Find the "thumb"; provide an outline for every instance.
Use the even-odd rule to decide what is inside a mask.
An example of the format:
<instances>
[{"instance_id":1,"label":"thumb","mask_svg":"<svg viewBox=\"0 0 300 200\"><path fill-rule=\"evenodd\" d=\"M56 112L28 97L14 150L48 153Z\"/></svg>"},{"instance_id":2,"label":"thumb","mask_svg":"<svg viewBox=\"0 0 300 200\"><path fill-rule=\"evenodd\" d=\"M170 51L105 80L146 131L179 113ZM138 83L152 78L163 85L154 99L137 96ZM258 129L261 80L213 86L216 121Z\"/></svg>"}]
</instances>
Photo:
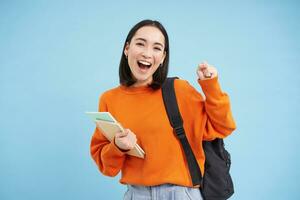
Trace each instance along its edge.
<instances>
[{"instance_id":1,"label":"thumb","mask_svg":"<svg viewBox=\"0 0 300 200\"><path fill-rule=\"evenodd\" d=\"M126 137L128 135L128 131L125 130L124 132L120 132L116 133L116 137L121 138L122 137Z\"/></svg>"}]
</instances>

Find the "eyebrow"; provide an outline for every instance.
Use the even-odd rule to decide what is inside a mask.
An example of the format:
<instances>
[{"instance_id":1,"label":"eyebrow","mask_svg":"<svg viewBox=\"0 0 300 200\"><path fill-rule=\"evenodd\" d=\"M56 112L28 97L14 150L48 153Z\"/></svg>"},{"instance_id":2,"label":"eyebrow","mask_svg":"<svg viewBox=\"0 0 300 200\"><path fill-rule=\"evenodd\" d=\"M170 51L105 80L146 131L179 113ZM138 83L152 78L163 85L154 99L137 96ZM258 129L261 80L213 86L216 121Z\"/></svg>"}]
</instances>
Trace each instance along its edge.
<instances>
[{"instance_id":1,"label":"eyebrow","mask_svg":"<svg viewBox=\"0 0 300 200\"><path fill-rule=\"evenodd\" d=\"M158 42L155 42L154 45L158 45L162 47L163 49L164 47L164 45ZM137 38L134 40L141 40L145 42L147 42L147 40L143 38Z\"/></svg>"}]
</instances>

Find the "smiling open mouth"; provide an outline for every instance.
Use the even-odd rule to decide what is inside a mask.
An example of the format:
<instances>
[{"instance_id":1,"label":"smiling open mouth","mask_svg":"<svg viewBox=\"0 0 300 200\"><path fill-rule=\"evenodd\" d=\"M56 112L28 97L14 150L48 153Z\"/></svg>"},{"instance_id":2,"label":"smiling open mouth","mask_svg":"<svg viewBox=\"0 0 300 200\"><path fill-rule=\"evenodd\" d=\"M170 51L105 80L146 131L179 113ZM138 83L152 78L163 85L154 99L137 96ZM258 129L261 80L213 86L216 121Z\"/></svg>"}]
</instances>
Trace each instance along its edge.
<instances>
[{"instance_id":1,"label":"smiling open mouth","mask_svg":"<svg viewBox=\"0 0 300 200\"><path fill-rule=\"evenodd\" d=\"M143 61L139 61L137 62L139 67L142 69L148 69L153 65L151 63Z\"/></svg>"}]
</instances>

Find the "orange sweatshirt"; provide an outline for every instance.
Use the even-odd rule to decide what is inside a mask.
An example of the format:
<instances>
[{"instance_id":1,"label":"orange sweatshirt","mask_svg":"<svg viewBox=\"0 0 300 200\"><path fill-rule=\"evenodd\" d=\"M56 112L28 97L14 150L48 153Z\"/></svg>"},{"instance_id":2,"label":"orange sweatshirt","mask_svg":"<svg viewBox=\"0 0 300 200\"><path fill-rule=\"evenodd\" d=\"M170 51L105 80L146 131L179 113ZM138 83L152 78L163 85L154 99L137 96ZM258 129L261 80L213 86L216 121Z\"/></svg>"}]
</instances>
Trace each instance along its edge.
<instances>
[{"instance_id":1,"label":"orange sweatshirt","mask_svg":"<svg viewBox=\"0 0 300 200\"><path fill-rule=\"evenodd\" d=\"M102 135L100 131L96 128L91 141L91 154L99 169L104 175L111 176L115 176L121 171L122 173L120 183L125 184L129 184L151 186L168 183L185 186L192 187L192 184L188 168L181 145L179 141L174 134L166 113L162 97L161 89L155 91L150 88L145 86L139 87L131 87L119 86L102 94L100 98L99 111L108 111L121 123L124 128L129 128L137 137L137 142L145 152L145 158L142 159L125 154L116 147L114 142L110 142ZM184 128L187 136L203 175L205 156L202 146L202 140L211 140L217 137L223 138L230 134L236 127L232 115L230 108L229 97L221 91L218 81L218 77L206 80L198 80L206 97L205 101L200 93L195 90L187 81L177 79L174 84L177 100L182 117L184 121Z\"/></svg>"}]
</instances>

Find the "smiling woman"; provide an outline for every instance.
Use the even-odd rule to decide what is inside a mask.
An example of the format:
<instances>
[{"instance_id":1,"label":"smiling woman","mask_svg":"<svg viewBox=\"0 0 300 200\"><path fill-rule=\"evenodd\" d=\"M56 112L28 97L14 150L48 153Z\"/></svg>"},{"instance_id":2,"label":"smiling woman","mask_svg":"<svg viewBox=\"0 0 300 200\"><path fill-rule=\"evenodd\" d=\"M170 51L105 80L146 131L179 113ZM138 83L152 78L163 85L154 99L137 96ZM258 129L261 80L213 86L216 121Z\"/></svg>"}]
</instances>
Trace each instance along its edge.
<instances>
[{"instance_id":1,"label":"smiling woman","mask_svg":"<svg viewBox=\"0 0 300 200\"><path fill-rule=\"evenodd\" d=\"M141 86L146 85L152 82L152 76L160 65L161 67L167 52L164 51L164 45L165 41L164 36L158 28L151 26L144 26L137 31L135 35L132 39L130 43L126 41L126 46L124 52L128 61L129 66L135 80L136 81L133 86L138 87L136 86Z\"/></svg>"},{"instance_id":2,"label":"smiling woman","mask_svg":"<svg viewBox=\"0 0 300 200\"><path fill-rule=\"evenodd\" d=\"M110 112L126 129L122 132L117 132L111 142L107 140L100 130L96 127L91 142L91 154L101 172L108 176L116 176L121 170L122 174L120 182L127 185L128 189L124 197L125 200L134 199L178 199L182 200L189 199L202 199L198 185L194 186L189 174L189 170L181 148L180 143L174 134L166 113L162 96L162 87L167 77L169 61L169 42L167 33L164 28L158 21L144 20L135 25L130 31L125 41L122 53L119 69L120 85L103 93L100 98L99 111L104 112ZM184 123L187 138L195 155L202 174L204 173L204 166L205 156L201 144L203 140L212 140L216 138L223 138L230 134L235 128L235 123L231 115L229 99L227 95L221 91L217 77L217 70L203 61L197 68L198 81L205 95L207 100L186 81L182 80L175 80L174 86L179 107ZM134 148L137 143L145 152L144 159L126 154L126 152Z\"/></svg>"},{"instance_id":3,"label":"smiling woman","mask_svg":"<svg viewBox=\"0 0 300 200\"><path fill-rule=\"evenodd\" d=\"M169 41L167 32L164 28L159 22L150 20L144 20L134 26L129 33L125 41L123 49L123 53L121 59L119 68L120 82L122 85L131 86L140 86L149 84L153 89L159 89L163 83L167 76L168 71L169 59Z\"/></svg>"}]
</instances>

